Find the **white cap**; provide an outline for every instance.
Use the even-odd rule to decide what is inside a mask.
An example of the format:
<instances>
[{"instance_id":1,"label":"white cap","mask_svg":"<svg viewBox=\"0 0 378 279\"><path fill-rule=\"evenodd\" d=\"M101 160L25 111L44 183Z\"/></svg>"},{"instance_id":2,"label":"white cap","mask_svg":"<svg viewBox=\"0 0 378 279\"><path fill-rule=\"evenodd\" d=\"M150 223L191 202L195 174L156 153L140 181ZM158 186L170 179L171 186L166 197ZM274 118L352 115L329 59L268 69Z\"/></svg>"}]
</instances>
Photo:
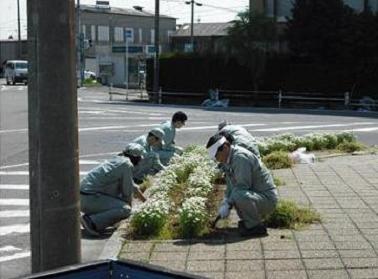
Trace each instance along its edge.
<instances>
[{"instance_id":1,"label":"white cap","mask_svg":"<svg viewBox=\"0 0 378 279\"><path fill-rule=\"evenodd\" d=\"M223 145L226 141L226 139L225 137L221 137L220 139L208 148L208 153L210 158L214 160L215 160L215 157L219 147Z\"/></svg>"}]
</instances>

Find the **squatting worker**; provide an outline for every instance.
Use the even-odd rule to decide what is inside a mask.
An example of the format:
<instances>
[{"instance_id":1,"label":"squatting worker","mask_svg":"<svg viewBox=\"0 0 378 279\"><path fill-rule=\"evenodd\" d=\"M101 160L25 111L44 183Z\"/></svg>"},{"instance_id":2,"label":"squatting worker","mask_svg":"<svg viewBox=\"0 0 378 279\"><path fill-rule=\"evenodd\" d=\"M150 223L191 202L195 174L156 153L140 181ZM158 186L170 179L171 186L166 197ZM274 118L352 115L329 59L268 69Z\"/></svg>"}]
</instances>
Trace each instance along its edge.
<instances>
[{"instance_id":1,"label":"squatting worker","mask_svg":"<svg viewBox=\"0 0 378 279\"><path fill-rule=\"evenodd\" d=\"M170 159L176 155L182 155L182 148L175 145L175 141L176 129L179 129L183 127L188 118L186 114L181 111L177 111L179 112L174 113L171 120L161 123L158 127L164 131L164 143L155 149L159 155L161 162L165 165L169 164Z\"/></svg>"},{"instance_id":2,"label":"squatting worker","mask_svg":"<svg viewBox=\"0 0 378 279\"><path fill-rule=\"evenodd\" d=\"M82 180L80 184L81 211L85 214L80 217L81 223L86 231L90 234L96 236L100 235L106 228L113 225L121 220L129 217L131 212L133 193L143 202L146 200L139 188L133 181L132 172L133 167L138 164L142 157L144 152L144 148L138 144L130 144L125 151L112 159L104 162L89 172Z\"/></svg>"},{"instance_id":3,"label":"squatting worker","mask_svg":"<svg viewBox=\"0 0 378 279\"><path fill-rule=\"evenodd\" d=\"M222 135L226 137L228 141L232 141L231 144L236 145L243 147L247 149L253 153L259 158L260 158L260 154L257 143L256 139L243 127L238 125L234 125L226 121L222 121L218 126L218 134Z\"/></svg>"},{"instance_id":4,"label":"squatting worker","mask_svg":"<svg viewBox=\"0 0 378 279\"><path fill-rule=\"evenodd\" d=\"M146 175L151 174L155 174L161 170L166 168L161 162L158 154L152 148L160 145L164 145L164 133L162 129L158 128L153 128L147 134L140 136L132 141L129 145L137 143L141 145L144 149L145 155L144 157L133 170L133 174L134 180L140 182L144 179Z\"/></svg>"},{"instance_id":5,"label":"squatting worker","mask_svg":"<svg viewBox=\"0 0 378 279\"><path fill-rule=\"evenodd\" d=\"M224 199L219 209L219 217L226 218L229 216L230 210L234 205L240 220L238 226L239 231L242 236L251 236L266 235L267 231L266 227L263 223L263 218L268 214L272 213L276 206L278 199L276 187L274 184L273 179L269 171L253 153L246 149L240 146L230 144L224 136L220 135L215 135L209 139L207 146L208 151L211 158L225 165L225 176L227 186Z\"/></svg>"}]
</instances>

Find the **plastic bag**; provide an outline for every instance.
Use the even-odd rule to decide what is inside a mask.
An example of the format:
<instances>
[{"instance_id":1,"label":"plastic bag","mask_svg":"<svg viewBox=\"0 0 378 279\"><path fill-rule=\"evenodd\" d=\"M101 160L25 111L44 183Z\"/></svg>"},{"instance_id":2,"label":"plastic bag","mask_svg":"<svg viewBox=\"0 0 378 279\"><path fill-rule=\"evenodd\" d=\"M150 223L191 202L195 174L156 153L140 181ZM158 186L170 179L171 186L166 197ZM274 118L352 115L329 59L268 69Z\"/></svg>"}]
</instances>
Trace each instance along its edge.
<instances>
[{"instance_id":1,"label":"plastic bag","mask_svg":"<svg viewBox=\"0 0 378 279\"><path fill-rule=\"evenodd\" d=\"M315 161L315 155L312 153L304 153L306 152L306 148L305 147L301 147L289 154L290 158L296 163L305 164L313 164Z\"/></svg>"}]
</instances>

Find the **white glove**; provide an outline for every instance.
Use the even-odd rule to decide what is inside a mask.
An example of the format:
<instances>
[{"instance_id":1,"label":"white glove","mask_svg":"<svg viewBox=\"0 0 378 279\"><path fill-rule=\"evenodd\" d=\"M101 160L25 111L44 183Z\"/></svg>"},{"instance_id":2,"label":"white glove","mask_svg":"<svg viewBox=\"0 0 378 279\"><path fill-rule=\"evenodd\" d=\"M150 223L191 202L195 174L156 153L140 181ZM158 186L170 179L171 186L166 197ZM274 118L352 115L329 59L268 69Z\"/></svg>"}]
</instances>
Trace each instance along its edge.
<instances>
[{"instance_id":1,"label":"white glove","mask_svg":"<svg viewBox=\"0 0 378 279\"><path fill-rule=\"evenodd\" d=\"M229 216L231 207L230 207L229 203L225 200L224 200L221 205L218 211L218 215L223 219L227 218Z\"/></svg>"}]
</instances>

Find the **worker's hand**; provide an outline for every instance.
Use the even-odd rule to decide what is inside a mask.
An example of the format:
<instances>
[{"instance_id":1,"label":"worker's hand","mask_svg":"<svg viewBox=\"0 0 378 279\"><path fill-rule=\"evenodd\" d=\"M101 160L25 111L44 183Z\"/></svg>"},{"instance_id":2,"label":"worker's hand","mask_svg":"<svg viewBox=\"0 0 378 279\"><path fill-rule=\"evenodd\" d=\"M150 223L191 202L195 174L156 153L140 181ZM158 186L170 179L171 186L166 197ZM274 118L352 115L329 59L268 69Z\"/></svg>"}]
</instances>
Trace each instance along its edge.
<instances>
[{"instance_id":1,"label":"worker's hand","mask_svg":"<svg viewBox=\"0 0 378 279\"><path fill-rule=\"evenodd\" d=\"M226 199L224 199L218 211L218 215L223 219L227 218L229 216L231 208L230 204L228 203Z\"/></svg>"}]
</instances>

